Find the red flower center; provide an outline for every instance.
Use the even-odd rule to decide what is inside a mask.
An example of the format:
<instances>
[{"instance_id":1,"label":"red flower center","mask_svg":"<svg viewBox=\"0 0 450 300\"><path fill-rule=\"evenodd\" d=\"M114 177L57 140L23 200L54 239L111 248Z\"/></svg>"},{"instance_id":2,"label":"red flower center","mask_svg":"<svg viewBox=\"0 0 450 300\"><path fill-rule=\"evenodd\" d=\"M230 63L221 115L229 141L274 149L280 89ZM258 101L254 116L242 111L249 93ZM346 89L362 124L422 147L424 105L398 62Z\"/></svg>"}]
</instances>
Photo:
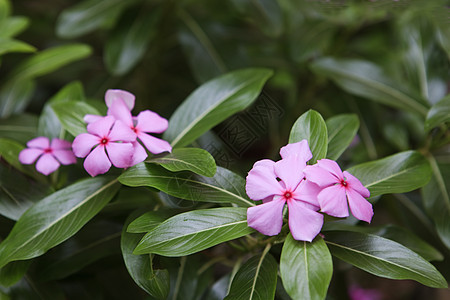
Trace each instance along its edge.
<instances>
[{"instance_id":1,"label":"red flower center","mask_svg":"<svg viewBox=\"0 0 450 300\"><path fill-rule=\"evenodd\" d=\"M346 187L347 187L348 184L345 179L342 179L340 182L341 186Z\"/></svg>"},{"instance_id":2,"label":"red flower center","mask_svg":"<svg viewBox=\"0 0 450 300\"><path fill-rule=\"evenodd\" d=\"M109 142L109 139L105 137L101 139L100 144L105 145Z\"/></svg>"},{"instance_id":3,"label":"red flower center","mask_svg":"<svg viewBox=\"0 0 450 300\"><path fill-rule=\"evenodd\" d=\"M137 134L138 133L138 129L137 128L133 126L133 127L130 128Z\"/></svg>"},{"instance_id":4,"label":"red flower center","mask_svg":"<svg viewBox=\"0 0 450 300\"><path fill-rule=\"evenodd\" d=\"M291 199L293 195L292 194L290 191L285 191L284 195L283 195L286 200L290 199L290 197Z\"/></svg>"},{"instance_id":5,"label":"red flower center","mask_svg":"<svg viewBox=\"0 0 450 300\"><path fill-rule=\"evenodd\" d=\"M50 148L46 148L45 150L44 148L44 153L49 154L47 153L52 153L52 149Z\"/></svg>"}]
</instances>

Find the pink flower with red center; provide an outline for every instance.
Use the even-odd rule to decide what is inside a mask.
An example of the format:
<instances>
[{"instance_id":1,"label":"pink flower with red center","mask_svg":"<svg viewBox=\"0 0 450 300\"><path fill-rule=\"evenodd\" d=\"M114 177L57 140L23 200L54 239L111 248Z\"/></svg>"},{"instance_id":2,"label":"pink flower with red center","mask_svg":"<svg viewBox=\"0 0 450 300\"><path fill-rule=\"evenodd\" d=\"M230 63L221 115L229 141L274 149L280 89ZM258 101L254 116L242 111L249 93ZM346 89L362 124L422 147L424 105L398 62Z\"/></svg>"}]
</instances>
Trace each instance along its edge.
<instances>
[{"instance_id":1,"label":"pink flower with red center","mask_svg":"<svg viewBox=\"0 0 450 300\"><path fill-rule=\"evenodd\" d=\"M19 153L19 161L23 164L33 164L37 159L36 167L37 171L45 175L48 175L58 169L60 164L67 165L76 163L76 158L71 150L71 143L67 141L56 138L52 139L51 144L49 138L45 137L38 137L31 140L27 143L27 148L23 150Z\"/></svg>"},{"instance_id":2,"label":"pink flower with red center","mask_svg":"<svg viewBox=\"0 0 450 300\"><path fill-rule=\"evenodd\" d=\"M349 217L348 207L356 218L370 223L373 215L372 204L365 199L371 196L368 189L364 187L358 179L346 171L343 172L335 161L327 159L321 159L314 165L306 167L304 171L307 180L317 184L322 189L318 195L318 201L320 205L321 211L335 217Z\"/></svg>"},{"instance_id":3,"label":"pink flower with red center","mask_svg":"<svg viewBox=\"0 0 450 300\"><path fill-rule=\"evenodd\" d=\"M136 134L120 120L116 120L111 116L105 116L87 125L87 129L88 133L83 133L77 136L74 140L72 146L74 154L78 157L86 158L84 162L84 166L87 172L92 176L105 173L110 169L111 164L119 168L126 168L132 165L134 149L132 144L136 138Z\"/></svg>"},{"instance_id":4,"label":"pink flower with red center","mask_svg":"<svg viewBox=\"0 0 450 300\"><path fill-rule=\"evenodd\" d=\"M262 200L264 204L248 208L247 213L247 221L249 226L266 235L272 236L280 233L283 222L283 209L287 202L289 216L288 219L289 226L292 236L297 240L312 241L316 235L320 232L323 224L323 215L317 212L319 209L319 204L317 201L317 195L320 190L318 186L309 181L305 181L303 171L306 167L306 163L312 156L307 140L296 143L290 144L280 149L282 159L277 162L266 159L256 162L247 177L246 187L246 191L249 197L254 200Z\"/></svg>"}]
</instances>

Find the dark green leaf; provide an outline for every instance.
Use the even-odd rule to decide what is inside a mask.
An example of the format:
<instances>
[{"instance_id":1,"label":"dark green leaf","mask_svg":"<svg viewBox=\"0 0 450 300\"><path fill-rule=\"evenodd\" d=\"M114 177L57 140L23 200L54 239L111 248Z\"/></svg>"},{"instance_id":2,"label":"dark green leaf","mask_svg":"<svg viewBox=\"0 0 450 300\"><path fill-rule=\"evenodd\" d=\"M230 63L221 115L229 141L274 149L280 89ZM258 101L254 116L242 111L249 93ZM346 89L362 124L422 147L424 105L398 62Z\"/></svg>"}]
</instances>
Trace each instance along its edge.
<instances>
[{"instance_id":1,"label":"dark green leaf","mask_svg":"<svg viewBox=\"0 0 450 300\"><path fill-rule=\"evenodd\" d=\"M369 234L355 232L337 231L325 232L325 240L329 247L332 254L342 260L377 276L393 279L409 279L414 280L431 287L442 288L446 288L447 284L445 280L435 267L413 251L393 241L384 238Z\"/></svg>"},{"instance_id":2,"label":"dark green leaf","mask_svg":"<svg viewBox=\"0 0 450 300\"><path fill-rule=\"evenodd\" d=\"M28 44L27 43L12 39L6 38L1 38L0 36L0 56L6 53L15 52L34 52L36 49L32 46Z\"/></svg>"},{"instance_id":3,"label":"dark green leaf","mask_svg":"<svg viewBox=\"0 0 450 300\"><path fill-rule=\"evenodd\" d=\"M127 232L134 233L145 233L149 232L164 221L169 218L176 214L177 212L176 210L168 209L159 209L161 210L151 211L146 213L138 217L128 225Z\"/></svg>"},{"instance_id":4,"label":"dark green leaf","mask_svg":"<svg viewBox=\"0 0 450 300\"><path fill-rule=\"evenodd\" d=\"M257 97L268 78L272 75L272 71L265 69L245 69L231 72L209 81L198 88L179 106L170 119L168 129L164 134L164 139L171 141L172 147L182 147L189 144L199 137L204 133L230 116L248 107Z\"/></svg>"},{"instance_id":5,"label":"dark green leaf","mask_svg":"<svg viewBox=\"0 0 450 300\"><path fill-rule=\"evenodd\" d=\"M17 261L8 263L7 265L0 269L0 286L8 287L15 284L16 283L25 275L29 267L32 262L32 260L24 260L22 261ZM0 299L2 299L1 296Z\"/></svg>"},{"instance_id":6,"label":"dark green leaf","mask_svg":"<svg viewBox=\"0 0 450 300\"><path fill-rule=\"evenodd\" d=\"M224 242L252 233L254 230L247 226L247 221L246 208L219 208L198 210L184 213L175 216L162 223L147 234L144 237L136 248L134 252L136 254L154 253L166 256L180 256L192 254Z\"/></svg>"},{"instance_id":7,"label":"dark green leaf","mask_svg":"<svg viewBox=\"0 0 450 300\"><path fill-rule=\"evenodd\" d=\"M71 185L54 193L38 202L24 213L17 222L8 236L0 245L0 268L12 261L28 259L41 255L51 248L66 240L72 236L104 207L112 198L117 191L119 186L116 180L112 180L107 177L99 177L97 178L87 179Z\"/></svg>"},{"instance_id":8,"label":"dark green leaf","mask_svg":"<svg viewBox=\"0 0 450 300\"><path fill-rule=\"evenodd\" d=\"M35 83L30 80L21 80L23 81L10 82L4 85L0 91L0 117L4 118L8 117L12 114L22 113L25 109L30 101L35 88Z\"/></svg>"},{"instance_id":9,"label":"dark green leaf","mask_svg":"<svg viewBox=\"0 0 450 300\"><path fill-rule=\"evenodd\" d=\"M12 116L5 119L0 119L0 138L6 138L25 144L30 140L36 137L36 131L38 120L36 116L27 114L20 115Z\"/></svg>"},{"instance_id":10,"label":"dark green leaf","mask_svg":"<svg viewBox=\"0 0 450 300\"><path fill-rule=\"evenodd\" d=\"M64 129L70 133L74 136L76 136L82 133L85 133L87 125L83 119L86 114L100 115L100 113L93 107L86 103L78 101L65 101L61 102L59 101L51 105L51 106L62 125Z\"/></svg>"},{"instance_id":11,"label":"dark green leaf","mask_svg":"<svg viewBox=\"0 0 450 300\"><path fill-rule=\"evenodd\" d=\"M449 122L450 120L450 95L445 97L437 103L433 105L429 111L428 112L425 124L425 130L428 131L437 126L445 122Z\"/></svg>"},{"instance_id":12,"label":"dark green leaf","mask_svg":"<svg viewBox=\"0 0 450 300\"><path fill-rule=\"evenodd\" d=\"M333 266L331 256L323 239L318 236L312 242L298 241L294 240L291 234L289 234L284 244L281 255L280 262L280 272L284 287L287 293L294 299L325 299L333 271Z\"/></svg>"},{"instance_id":13,"label":"dark green leaf","mask_svg":"<svg viewBox=\"0 0 450 300\"><path fill-rule=\"evenodd\" d=\"M359 120L357 115L353 114L341 114L328 119L326 123L328 135L328 145L327 158L334 160L337 160L340 156L347 148L353 140L359 128Z\"/></svg>"},{"instance_id":14,"label":"dark green leaf","mask_svg":"<svg viewBox=\"0 0 450 300\"><path fill-rule=\"evenodd\" d=\"M313 110L310 110L305 113L301 115L293 125L291 130L289 139L289 143L294 143L299 142L304 139L307 140L313 156L311 163L314 163L318 160L326 157L327 151L327 144L328 140L326 124L321 115L317 112Z\"/></svg>"}]
</instances>

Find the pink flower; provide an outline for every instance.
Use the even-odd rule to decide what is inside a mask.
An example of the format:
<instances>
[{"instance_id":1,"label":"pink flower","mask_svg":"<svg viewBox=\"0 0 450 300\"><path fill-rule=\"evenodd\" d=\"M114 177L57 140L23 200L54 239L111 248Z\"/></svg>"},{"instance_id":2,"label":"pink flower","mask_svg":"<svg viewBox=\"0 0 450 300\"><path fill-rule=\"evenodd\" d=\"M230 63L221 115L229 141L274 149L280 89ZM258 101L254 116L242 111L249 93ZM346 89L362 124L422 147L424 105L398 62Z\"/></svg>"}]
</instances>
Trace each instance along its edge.
<instances>
[{"instance_id":1,"label":"pink flower","mask_svg":"<svg viewBox=\"0 0 450 300\"><path fill-rule=\"evenodd\" d=\"M320 205L321 211L335 217L345 217L349 216L348 205L352 213L356 218L370 223L373 215L372 205L365 199L371 195L368 189L364 187L358 179L346 171L343 172L335 161L327 159L321 159L315 165L306 167L304 171L307 181L310 181L320 186L322 190L318 195L318 201Z\"/></svg>"},{"instance_id":2,"label":"pink flower","mask_svg":"<svg viewBox=\"0 0 450 300\"><path fill-rule=\"evenodd\" d=\"M289 227L293 237L297 240L312 241L316 235L320 232L323 222L323 215L317 212L319 205L317 201L317 195L319 191L319 187L313 183L304 180L303 170L306 166L306 162L312 157L307 141L303 141L285 146L280 151L282 158L280 161L276 162L266 159L256 162L247 177L246 190L249 197L254 200L263 200L263 204L253 207L248 208L247 213L247 221L249 226L266 235L272 236L278 234L281 230L283 222L283 213L284 205L287 203L289 211Z\"/></svg>"},{"instance_id":3,"label":"pink flower","mask_svg":"<svg viewBox=\"0 0 450 300\"><path fill-rule=\"evenodd\" d=\"M45 175L48 175L58 169L60 164L67 165L76 163L76 159L71 149L71 143L67 141L55 138L50 142L47 137L38 137L31 140L27 143L28 148L22 150L19 154L19 161L23 164L33 164L37 159L36 167L37 171Z\"/></svg>"},{"instance_id":4,"label":"pink flower","mask_svg":"<svg viewBox=\"0 0 450 300\"><path fill-rule=\"evenodd\" d=\"M117 89L108 89L105 95L105 102L108 108L117 100L120 100L124 102L129 111L133 109L135 102L135 96L131 93L123 90ZM86 116L85 114L84 121L88 124L103 118L103 116L87 114Z\"/></svg>"},{"instance_id":5,"label":"pink flower","mask_svg":"<svg viewBox=\"0 0 450 300\"><path fill-rule=\"evenodd\" d=\"M112 163L115 167L122 168L126 168L132 166L133 148L132 142L136 140L136 134L120 120L116 120L111 116L107 116L88 124L87 129L88 133L83 133L77 136L74 140L72 146L74 153L77 157L85 157L84 166L87 172L92 176L105 173L110 169Z\"/></svg>"}]
</instances>

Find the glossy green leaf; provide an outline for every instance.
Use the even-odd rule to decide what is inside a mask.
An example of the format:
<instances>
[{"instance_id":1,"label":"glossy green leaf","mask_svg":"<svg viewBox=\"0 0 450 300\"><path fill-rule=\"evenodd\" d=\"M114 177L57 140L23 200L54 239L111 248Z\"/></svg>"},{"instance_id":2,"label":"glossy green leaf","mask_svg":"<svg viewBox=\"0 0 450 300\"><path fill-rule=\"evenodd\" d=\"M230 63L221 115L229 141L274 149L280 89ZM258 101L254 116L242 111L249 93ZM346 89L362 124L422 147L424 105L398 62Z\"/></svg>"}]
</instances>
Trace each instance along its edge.
<instances>
[{"instance_id":1,"label":"glossy green leaf","mask_svg":"<svg viewBox=\"0 0 450 300\"><path fill-rule=\"evenodd\" d=\"M188 200L218 203L233 203L246 207L255 205L248 199L245 193L245 180L238 175L224 168L218 167L215 175L211 178L198 175L188 172L181 172L173 173L155 164L141 163L130 168L119 177L119 181L124 185L136 187L141 186L148 186L156 188L172 196Z\"/></svg>"},{"instance_id":2,"label":"glossy green leaf","mask_svg":"<svg viewBox=\"0 0 450 300\"><path fill-rule=\"evenodd\" d=\"M0 22L0 37L5 38L10 38L16 36L27 28L30 22L28 18L20 16L12 16L14 17L9 17L2 22Z\"/></svg>"},{"instance_id":3,"label":"glossy green leaf","mask_svg":"<svg viewBox=\"0 0 450 300\"><path fill-rule=\"evenodd\" d=\"M36 49L32 46L24 42L19 41L14 39L2 38L0 36L0 55L1 55L12 52L34 52Z\"/></svg>"},{"instance_id":4,"label":"glossy green leaf","mask_svg":"<svg viewBox=\"0 0 450 300\"><path fill-rule=\"evenodd\" d=\"M313 156L312 160L309 162L314 163L318 160L326 157L327 151L327 144L328 140L327 131L327 127L325 122L322 117L318 112L313 110L310 110L300 116L294 124L291 129L289 139L289 143L294 143L299 142L304 139L307 140Z\"/></svg>"},{"instance_id":5,"label":"glossy green leaf","mask_svg":"<svg viewBox=\"0 0 450 300\"><path fill-rule=\"evenodd\" d=\"M427 117L425 123L425 130L427 130L428 131L441 124L450 121L450 96L447 96L432 106L430 110L428 112Z\"/></svg>"},{"instance_id":6,"label":"glossy green leaf","mask_svg":"<svg viewBox=\"0 0 450 300\"><path fill-rule=\"evenodd\" d=\"M169 292L170 281L169 280L169 274L167 270L153 270L152 261L152 255L134 255L133 251L138 244L143 235L139 234L129 233L126 230L130 223L138 214L134 213L128 217L124 225L122 233L121 244L122 255L126 266L129 273L138 286L152 296L158 299L166 299Z\"/></svg>"},{"instance_id":7,"label":"glossy green leaf","mask_svg":"<svg viewBox=\"0 0 450 300\"><path fill-rule=\"evenodd\" d=\"M284 287L287 293L294 299L325 299L333 271L333 266L330 253L323 239L318 236L312 242L298 241L294 240L291 234L289 234L283 245L280 261L280 272Z\"/></svg>"},{"instance_id":8,"label":"glossy green leaf","mask_svg":"<svg viewBox=\"0 0 450 300\"><path fill-rule=\"evenodd\" d=\"M25 260L21 261L16 261L8 263L7 265L0 269L0 286L8 287L15 284L16 283L25 275L28 270L29 267L32 262L31 260ZM0 299L2 299L1 296Z\"/></svg>"},{"instance_id":9,"label":"glossy green leaf","mask_svg":"<svg viewBox=\"0 0 450 300\"><path fill-rule=\"evenodd\" d=\"M369 189L372 197L383 194L392 193L402 193L411 191L419 188L427 184L430 179L431 173L431 169L429 164L423 155L416 151L405 151L374 161L364 163L351 167L347 171L359 179L365 187Z\"/></svg>"},{"instance_id":10,"label":"glossy green leaf","mask_svg":"<svg viewBox=\"0 0 450 300\"><path fill-rule=\"evenodd\" d=\"M24 145L31 139L36 137L36 131L38 120L36 116L27 114L22 114L3 119L0 119L0 138L5 138L19 142Z\"/></svg>"},{"instance_id":11,"label":"glossy green leaf","mask_svg":"<svg viewBox=\"0 0 450 300\"><path fill-rule=\"evenodd\" d=\"M0 245L0 268L12 261L28 259L41 255L51 248L66 240L72 236L104 207L112 198L117 191L119 186L116 180L106 177L99 177L80 181L56 192L38 202L24 213L17 222L8 236Z\"/></svg>"},{"instance_id":12,"label":"glossy green leaf","mask_svg":"<svg viewBox=\"0 0 450 300\"><path fill-rule=\"evenodd\" d=\"M242 300L246 299L253 300L260 299L258 300L274 299L277 279L278 264L270 253L263 252L263 254L252 257L242 266L234 277L228 294L223 300Z\"/></svg>"},{"instance_id":13,"label":"glossy green leaf","mask_svg":"<svg viewBox=\"0 0 450 300\"><path fill-rule=\"evenodd\" d=\"M431 287L440 288L447 288L447 283L441 274L437 271L435 267L413 251L396 242L384 238L369 234L355 232L341 231L325 232L325 240L332 254L342 260L370 273L381 277L393 279L409 279L414 280Z\"/></svg>"},{"instance_id":14,"label":"glossy green leaf","mask_svg":"<svg viewBox=\"0 0 450 300\"><path fill-rule=\"evenodd\" d=\"M180 256L192 254L224 242L238 238L253 232L253 229L247 226L247 221L246 208L232 207L234 208L218 208L198 210L188 212L177 215L165 221L144 236L133 253L137 254L153 253L167 256Z\"/></svg>"},{"instance_id":15,"label":"glossy green leaf","mask_svg":"<svg viewBox=\"0 0 450 300\"><path fill-rule=\"evenodd\" d=\"M216 166L214 158L205 150L198 148L179 148L177 149L173 149L172 153L164 156L151 158L148 162L154 163L158 163L166 169L170 171L175 172L187 170L195 173L201 175L208 177L212 177L216 172Z\"/></svg>"},{"instance_id":16,"label":"glossy green leaf","mask_svg":"<svg viewBox=\"0 0 450 300\"><path fill-rule=\"evenodd\" d=\"M172 209L158 209L160 210L152 211L148 212L138 217L129 224L127 228L127 232L134 233L146 233L152 230L157 226L167 219L171 217L177 213L177 211Z\"/></svg>"},{"instance_id":17,"label":"glossy green leaf","mask_svg":"<svg viewBox=\"0 0 450 300\"><path fill-rule=\"evenodd\" d=\"M35 83L30 80L21 80L23 81L10 82L5 84L0 91L0 117L4 118L9 116L13 114L18 114L23 112L31 99L33 93L35 88Z\"/></svg>"},{"instance_id":18,"label":"glossy green leaf","mask_svg":"<svg viewBox=\"0 0 450 300\"><path fill-rule=\"evenodd\" d=\"M361 60L339 59L327 57L315 61L311 66L313 71L321 75L329 77L347 92L379 102L386 105L419 113L423 116L426 116L428 109L428 105L421 96L403 86L390 77L378 66L370 62Z\"/></svg>"},{"instance_id":19,"label":"glossy green leaf","mask_svg":"<svg viewBox=\"0 0 450 300\"><path fill-rule=\"evenodd\" d=\"M359 120L357 115L353 114L341 114L327 119L326 123L328 135L328 146L327 157L328 159L337 160L340 156L348 147L354 139L359 128Z\"/></svg>"},{"instance_id":20,"label":"glossy green leaf","mask_svg":"<svg viewBox=\"0 0 450 300\"><path fill-rule=\"evenodd\" d=\"M86 129L87 125L83 119L86 114L100 115L100 113L93 107L86 103L78 101L67 101L59 102L59 101L52 104L51 106L62 125L64 129L70 133L74 136L87 132Z\"/></svg>"},{"instance_id":21,"label":"glossy green leaf","mask_svg":"<svg viewBox=\"0 0 450 300\"><path fill-rule=\"evenodd\" d=\"M204 133L230 116L248 107L257 97L268 78L272 75L272 71L265 69L258 69L245 69L231 72L209 81L198 88L180 105L169 120L169 129L163 134L164 139L170 141L173 147L182 147L189 144L199 137Z\"/></svg>"}]
</instances>

